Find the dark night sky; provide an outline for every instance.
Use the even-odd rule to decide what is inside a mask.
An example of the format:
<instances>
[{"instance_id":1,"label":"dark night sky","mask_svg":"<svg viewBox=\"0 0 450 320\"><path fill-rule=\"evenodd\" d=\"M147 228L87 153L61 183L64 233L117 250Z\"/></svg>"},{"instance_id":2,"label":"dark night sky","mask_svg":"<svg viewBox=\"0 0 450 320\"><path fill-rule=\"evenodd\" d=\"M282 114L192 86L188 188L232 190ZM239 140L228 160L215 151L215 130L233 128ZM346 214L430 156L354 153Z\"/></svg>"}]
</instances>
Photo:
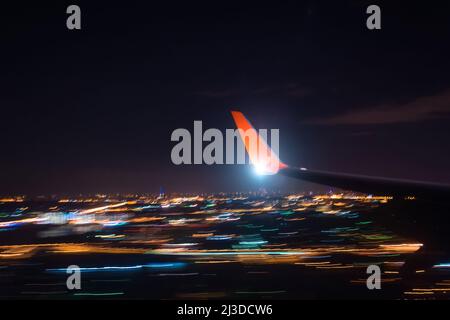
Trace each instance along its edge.
<instances>
[{"instance_id":1,"label":"dark night sky","mask_svg":"<svg viewBox=\"0 0 450 320\"><path fill-rule=\"evenodd\" d=\"M111 192L158 192L160 184L168 191L194 192L241 191L263 187L271 189L302 190L304 183L280 177L256 178L247 166L174 166L170 160L170 133L177 128L192 128L194 120L203 120L204 127L234 128L229 110L236 109L244 112L257 128L280 128L281 159L290 164L316 169L444 182L450 183L450 7L443 2L379 1L347 1L237 2L168 2L164 5L148 1L105 2L95 1L35 1L28 5L22 2L16 6L2 6L0 96L1 120L0 194L33 194ZM382 30L370 31L365 28L366 7L374 2L382 8ZM82 31L66 30L66 6L77 3L82 9Z\"/></svg>"}]
</instances>

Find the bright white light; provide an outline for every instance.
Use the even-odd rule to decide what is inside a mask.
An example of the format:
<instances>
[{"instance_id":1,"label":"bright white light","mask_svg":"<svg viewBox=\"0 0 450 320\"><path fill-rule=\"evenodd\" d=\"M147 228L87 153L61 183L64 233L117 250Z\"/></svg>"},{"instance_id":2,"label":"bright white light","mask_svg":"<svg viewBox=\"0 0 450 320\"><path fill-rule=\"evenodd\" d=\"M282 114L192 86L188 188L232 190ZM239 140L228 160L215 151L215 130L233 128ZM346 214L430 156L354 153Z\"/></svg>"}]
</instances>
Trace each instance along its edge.
<instances>
[{"instance_id":1,"label":"bright white light","mask_svg":"<svg viewBox=\"0 0 450 320\"><path fill-rule=\"evenodd\" d=\"M273 175L277 173L278 171L278 165L274 166L274 162L273 164L270 160L268 161L260 161L256 163L253 164L254 170L256 174L260 176L267 175Z\"/></svg>"},{"instance_id":2,"label":"bright white light","mask_svg":"<svg viewBox=\"0 0 450 320\"><path fill-rule=\"evenodd\" d=\"M264 164L258 163L253 165L254 167L254 169L256 174L261 176L263 175L267 175L268 173Z\"/></svg>"}]
</instances>

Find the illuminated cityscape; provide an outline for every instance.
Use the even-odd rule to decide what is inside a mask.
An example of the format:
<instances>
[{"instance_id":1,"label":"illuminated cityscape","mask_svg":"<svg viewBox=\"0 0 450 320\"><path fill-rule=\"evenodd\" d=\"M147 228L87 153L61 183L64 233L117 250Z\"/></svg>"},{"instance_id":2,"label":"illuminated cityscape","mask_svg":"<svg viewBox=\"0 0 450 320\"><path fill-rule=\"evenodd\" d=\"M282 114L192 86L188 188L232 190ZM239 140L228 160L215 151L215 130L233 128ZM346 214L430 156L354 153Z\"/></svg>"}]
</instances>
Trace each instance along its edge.
<instances>
[{"instance_id":1,"label":"illuminated cityscape","mask_svg":"<svg viewBox=\"0 0 450 320\"><path fill-rule=\"evenodd\" d=\"M336 297L361 298L405 298L416 297L447 298L450 293L450 266L446 264L435 265L431 268L415 270L414 280L404 279L401 270L406 260L423 246L413 239L401 238L376 221L376 210L391 201L390 196L368 196L350 193L281 195L265 193L208 195L142 196L133 195L119 196L100 195L57 199L14 197L0 199L0 299L21 298L74 299L78 297L103 298L204 299L224 298L245 299L307 299ZM371 264L381 265L383 271L382 292L372 292L366 289L366 267ZM82 290L68 291L65 284L66 270L69 265L79 265L83 278Z\"/></svg>"}]
</instances>

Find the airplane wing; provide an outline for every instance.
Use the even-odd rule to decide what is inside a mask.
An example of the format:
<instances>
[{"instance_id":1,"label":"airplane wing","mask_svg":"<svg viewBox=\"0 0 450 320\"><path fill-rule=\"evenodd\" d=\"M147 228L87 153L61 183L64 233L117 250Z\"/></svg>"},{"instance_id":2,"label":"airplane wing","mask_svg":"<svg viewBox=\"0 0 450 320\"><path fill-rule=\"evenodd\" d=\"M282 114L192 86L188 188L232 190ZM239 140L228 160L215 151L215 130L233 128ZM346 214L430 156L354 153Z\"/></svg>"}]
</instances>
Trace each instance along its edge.
<instances>
[{"instance_id":1,"label":"airplane wing","mask_svg":"<svg viewBox=\"0 0 450 320\"><path fill-rule=\"evenodd\" d=\"M269 148L268 152L271 156L264 162L264 166L268 168L268 174L274 174L276 173L306 181L343 189L370 194L389 195L396 197L408 197L413 196L417 198L428 199L447 197L450 196L450 185L417 181L379 177L322 171L309 170L305 168L299 168L290 166L282 162L278 157L265 143L262 148ZM241 112L236 111L232 111L233 118L238 129L240 128L241 138L243 138L242 132L254 128ZM259 165L257 159L258 155L248 147L248 142L243 141L252 163L255 167ZM258 137L259 141L264 138Z\"/></svg>"},{"instance_id":2,"label":"airplane wing","mask_svg":"<svg viewBox=\"0 0 450 320\"><path fill-rule=\"evenodd\" d=\"M419 181L397 179L342 173L338 173L322 171L315 171L291 167L289 167L280 170L278 173L291 177L319 184L365 193L383 195L387 194L396 197L406 197L413 196L419 198L441 198L450 195L450 186L445 184L431 183Z\"/></svg>"}]
</instances>

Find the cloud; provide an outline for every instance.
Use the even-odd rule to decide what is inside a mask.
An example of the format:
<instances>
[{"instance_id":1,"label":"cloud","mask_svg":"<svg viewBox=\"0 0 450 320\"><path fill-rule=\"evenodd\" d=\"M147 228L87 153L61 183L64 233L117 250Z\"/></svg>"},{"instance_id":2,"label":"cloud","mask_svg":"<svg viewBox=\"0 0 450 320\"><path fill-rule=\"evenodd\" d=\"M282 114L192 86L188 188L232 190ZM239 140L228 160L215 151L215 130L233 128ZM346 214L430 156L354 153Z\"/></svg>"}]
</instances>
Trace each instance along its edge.
<instances>
[{"instance_id":1,"label":"cloud","mask_svg":"<svg viewBox=\"0 0 450 320\"><path fill-rule=\"evenodd\" d=\"M326 118L319 118L308 121L309 124L330 125L362 125L385 124L410 123L441 118L441 117L450 115L450 89L441 93L431 96L420 97L412 101L402 104L387 104L346 113L339 115Z\"/></svg>"}]
</instances>

